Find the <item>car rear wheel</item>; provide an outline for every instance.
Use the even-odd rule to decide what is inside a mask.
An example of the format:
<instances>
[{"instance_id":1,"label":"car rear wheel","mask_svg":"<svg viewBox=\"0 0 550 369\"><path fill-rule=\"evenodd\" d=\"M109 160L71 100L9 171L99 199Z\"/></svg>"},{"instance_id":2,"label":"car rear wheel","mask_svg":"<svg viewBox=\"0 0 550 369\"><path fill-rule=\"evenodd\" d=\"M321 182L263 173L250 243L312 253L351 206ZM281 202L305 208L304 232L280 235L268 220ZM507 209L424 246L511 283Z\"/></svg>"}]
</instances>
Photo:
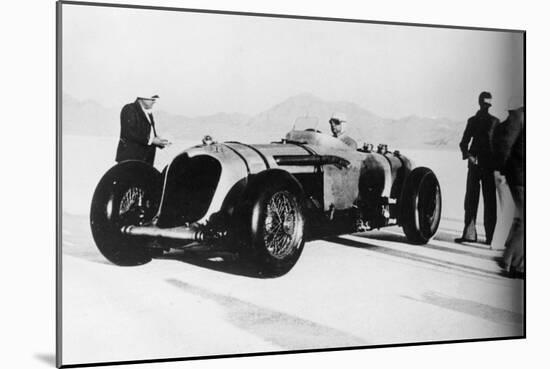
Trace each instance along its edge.
<instances>
[{"instance_id":1,"label":"car rear wheel","mask_svg":"<svg viewBox=\"0 0 550 369\"><path fill-rule=\"evenodd\" d=\"M93 196L90 217L90 221L93 238L100 252L112 263L122 266L130 266L141 265L150 261L154 251L147 247L148 240L123 234L120 230L125 226L146 224L151 221L158 209L161 186L161 174L153 167L145 163L137 161L127 161L116 165L105 174L97 185Z\"/></svg>"},{"instance_id":2,"label":"car rear wheel","mask_svg":"<svg viewBox=\"0 0 550 369\"><path fill-rule=\"evenodd\" d=\"M400 214L400 223L408 240L413 243L418 244L425 244L434 236L438 228L441 216L441 193L439 183L434 173L429 168L423 167L413 169L406 179L401 197Z\"/></svg>"},{"instance_id":3,"label":"car rear wheel","mask_svg":"<svg viewBox=\"0 0 550 369\"><path fill-rule=\"evenodd\" d=\"M246 217L250 233L250 239L249 252L253 259L260 267L263 273L270 276L279 276L285 274L295 265L301 254L304 246L304 234L305 222L302 190L295 180L288 172L272 170L274 173L266 174L262 180L250 182L256 189L249 194L248 202L250 206Z\"/></svg>"}]
</instances>

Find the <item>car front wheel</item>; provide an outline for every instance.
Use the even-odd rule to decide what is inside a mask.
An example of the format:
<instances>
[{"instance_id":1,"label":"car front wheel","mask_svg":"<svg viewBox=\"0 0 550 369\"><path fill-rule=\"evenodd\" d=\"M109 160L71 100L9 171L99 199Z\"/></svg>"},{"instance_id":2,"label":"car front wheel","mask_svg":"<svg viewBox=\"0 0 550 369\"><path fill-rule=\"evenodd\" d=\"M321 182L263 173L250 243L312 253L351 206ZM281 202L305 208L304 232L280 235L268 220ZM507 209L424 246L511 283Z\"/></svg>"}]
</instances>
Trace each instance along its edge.
<instances>
[{"instance_id":1,"label":"car front wheel","mask_svg":"<svg viewBox=\"0 0 550 369\"><path fill-rule=\"evenodd\" d=\"M93 196L90 215L90 221L93 238L100 252L112 263L122 266L132 266L144 264L151 261L152 249L147 248L147 240L123 234L120 230L125 226L146 224L152 220L158 208L161 179L161 174L153 167L138 161L127 161L116 165L105 174L97 185Z\"/></svg>"},{"instance_id":2,"label":"car front wheel","mask_svg":"<svg viewBox=\"0 0 550 369\"><path fill-rule=\"evenodd\" d=\"M255 189L248 199L250 206L247 218L251 232L249 250L254 260L267 275L278 276L285 274L294 266L301 254L305 243L304 238L305 218L303 209L303 197L301 188L295 179L288 172L275 172L267 174L263 180L254 182Z\"/></svg>"}]
</instances>

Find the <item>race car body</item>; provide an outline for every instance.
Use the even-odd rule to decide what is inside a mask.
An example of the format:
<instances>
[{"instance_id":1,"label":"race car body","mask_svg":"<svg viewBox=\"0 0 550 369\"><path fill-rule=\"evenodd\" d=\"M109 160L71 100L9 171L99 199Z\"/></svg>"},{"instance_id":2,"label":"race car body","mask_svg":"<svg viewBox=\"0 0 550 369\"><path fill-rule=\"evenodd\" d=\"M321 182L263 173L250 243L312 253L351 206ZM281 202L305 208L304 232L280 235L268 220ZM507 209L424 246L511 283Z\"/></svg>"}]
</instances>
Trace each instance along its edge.
<instances>
[{"instance_id":1,"label":"race car body","mask_svg":"<svg viewBox=\"0 0 550 369\"><path fill-rule=\"evenodd\" d=\"M268 273L282 275L289 271L299 258L306 240L333 234L363 231L393 225L401 225L409 241L415 243L426 243L437 231L441 213L441 194L436 175L426 167L414 168L412 162L397 151L390 152L386 145L379 145L375 151L370 145L354 150L338 139L312 130L291 130L283 140L266 144L248 144L240 142L210 142L192 147L178 154L161 173L142 162L132 161L119 163L108 171L97 186L92 203L91 216L92 233L99 249L113 263L121 265L138 265L149 261L155 254L174 248L192 248L203 247L225 249L250 257Z\"/></svg>"}]
</instances>

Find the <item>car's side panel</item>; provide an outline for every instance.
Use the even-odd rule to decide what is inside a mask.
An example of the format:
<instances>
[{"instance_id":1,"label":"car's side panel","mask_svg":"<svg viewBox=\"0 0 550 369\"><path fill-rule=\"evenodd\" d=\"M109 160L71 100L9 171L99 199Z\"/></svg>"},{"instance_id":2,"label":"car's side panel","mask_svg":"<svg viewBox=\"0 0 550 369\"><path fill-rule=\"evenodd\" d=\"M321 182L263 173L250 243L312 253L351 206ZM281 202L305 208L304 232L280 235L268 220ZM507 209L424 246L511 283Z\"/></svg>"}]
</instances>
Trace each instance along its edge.
<instances>
[{"instance_id":1,"label":"car's side panel","mask_svg":"<svg viewBox=\"0 0 550 369\"><path fill-rule=\"evenodd\" d=\"M363 200L382 197L389 197L390 195L392 182L392 170L389 162L383 155L376 153L365 153L364 158L361 164L361 176L359 182L361 196Z\"/></svg>"},{"instance_id":2,"label":"car's side panel","mask_svg":"<svg viewBox=\"0 0 550 369\"><path fill-rule=\"evenodd\" d=\"M264 155L271 168L276 168L279 166L273 157L283 155L302 155L307 156L312 155L312 152L307 150L304 146L293 144L273 143L271 144L260 144L250 145L253 147ZM283 169L291 173L314 173L318 169L313 166L297 166L285 165Z\"/></svg>"},{"instance_id":3,"label":"car's side panel","mask_svg":"<svg viewBox=\"0 0 550 369\"><path fill-rule=\"evenodd\" d=\"M332 209L339 210L348 209L355 205L359 194L359 180L365 154L354 150L350 150L347 145L339 146L340 141L331 137L326 137L328 145L319 146L313 145L306 146L320 155L329 155L339 157L346 160L350 164L346 167L332 164L322 166L323 176L323 195L324 210L328 211ZM324 135L315 135L319 142Z\"/></svg>"},{"instance_id":4,"label":"car's side panel","mask_svg":"<svg viewBox=\"0 0 550 369\"><path fill-rule=\"evenodd\" d=\"M347 167L339 168L334 165L328 165L324 167L323 183L325 212L332 209L339 210L347 209L353 206L358 197L359 190L358 186L360 171L360 167L356 163Z\"/></svg>"}]
</instances>

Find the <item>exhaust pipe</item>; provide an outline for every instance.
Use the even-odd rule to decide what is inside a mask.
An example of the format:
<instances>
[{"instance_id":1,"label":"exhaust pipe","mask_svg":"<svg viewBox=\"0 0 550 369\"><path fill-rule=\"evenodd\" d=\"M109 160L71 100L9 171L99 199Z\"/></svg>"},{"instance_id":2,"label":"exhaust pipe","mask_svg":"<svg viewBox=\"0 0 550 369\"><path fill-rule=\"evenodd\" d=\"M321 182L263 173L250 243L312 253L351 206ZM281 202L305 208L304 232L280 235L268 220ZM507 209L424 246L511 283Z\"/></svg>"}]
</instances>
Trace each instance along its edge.
<instances>
[{"instance_id":1,"label":"exhaust pipe","mask_svg":"<svg viewBox=\"0 0 550 369\"><path fill-rule=\"evenodd\" d=\"M170 228L159 228L155 226L139 226L129 225L121 228L121 233L134 236L144 236L158 238L157 237L189 241L204 242L207 238L205 233L196 227L186 226L182 226Z\"/></svg>"}]
</instances>

